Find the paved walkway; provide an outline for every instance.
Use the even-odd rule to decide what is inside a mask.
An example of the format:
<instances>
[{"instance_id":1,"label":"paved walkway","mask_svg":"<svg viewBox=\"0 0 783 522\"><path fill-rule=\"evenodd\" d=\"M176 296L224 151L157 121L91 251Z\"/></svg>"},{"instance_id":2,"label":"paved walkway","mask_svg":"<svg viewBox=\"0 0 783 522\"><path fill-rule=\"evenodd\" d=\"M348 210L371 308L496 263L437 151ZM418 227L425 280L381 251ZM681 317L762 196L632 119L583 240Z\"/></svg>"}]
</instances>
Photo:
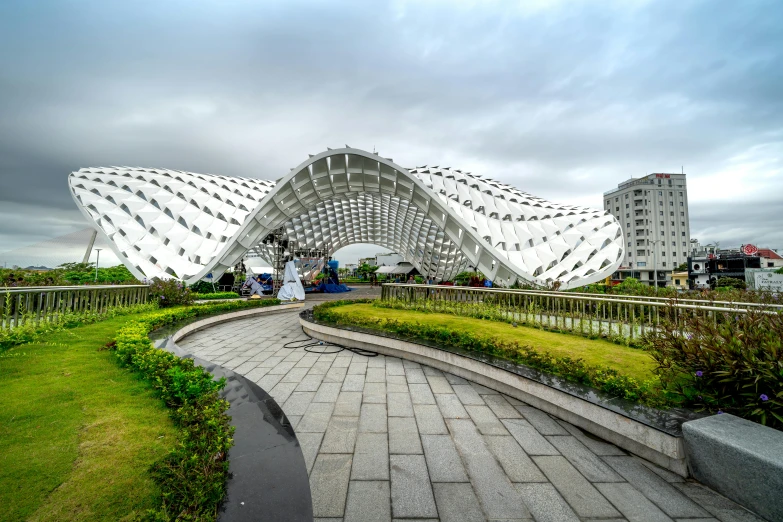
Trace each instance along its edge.
<instances>
[{"instance_id":1,"label":"paved walkway","mask_svg":"<svg viewBox=\"0 0 783 522\"><path fill-rule=\"evenodd\" d=\"M317 521L369 522L374 521L512 521L516 520L559 521L597 520L723 522L760 520L739 506L695 482L682 479L517 400L458 377L405 360L381 356L369 358L346 351L325 356L282 347L286 342L304 338L296 313L287 313L233 322L196 333L179 343L199 356L245 375L270 393L282 407L296 429L310 477L314 513Z\"/></svg>"}]
</instances>

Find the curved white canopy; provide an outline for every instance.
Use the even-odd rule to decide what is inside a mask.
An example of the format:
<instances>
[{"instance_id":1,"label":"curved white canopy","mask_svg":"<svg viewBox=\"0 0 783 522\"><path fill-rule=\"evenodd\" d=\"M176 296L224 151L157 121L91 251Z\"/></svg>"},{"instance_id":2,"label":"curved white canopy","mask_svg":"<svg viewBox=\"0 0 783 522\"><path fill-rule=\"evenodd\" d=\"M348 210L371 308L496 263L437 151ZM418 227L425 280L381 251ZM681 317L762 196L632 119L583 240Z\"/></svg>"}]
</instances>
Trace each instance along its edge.
<instances>
[{"instance_id":1,"label":"curved white canopy","mask_svg":"<svg viewBox=\"0 0 783 522\"><path fill-rule=\"evenodd\" d=\"M457 170L436 166L405 169L375 154L352 148L330 150L309 158L278 181L199 174L170 170L121 167L82 169L68 176L72 194L82 212L107 239L117 255L138 278L175 277L194 283L210 273L216 278L252 250L268 260L272 257L261 239L281 226L299 248L324 248L332 252L352 243L372 243L399 252L423 274L445 281L471 265L502 285L518 280L543 286L559 280L566 289L602 280L616 270L623 257L624 245L620 223L604 211L551 203L501 183Z\"/></svg>"}]
</instances>

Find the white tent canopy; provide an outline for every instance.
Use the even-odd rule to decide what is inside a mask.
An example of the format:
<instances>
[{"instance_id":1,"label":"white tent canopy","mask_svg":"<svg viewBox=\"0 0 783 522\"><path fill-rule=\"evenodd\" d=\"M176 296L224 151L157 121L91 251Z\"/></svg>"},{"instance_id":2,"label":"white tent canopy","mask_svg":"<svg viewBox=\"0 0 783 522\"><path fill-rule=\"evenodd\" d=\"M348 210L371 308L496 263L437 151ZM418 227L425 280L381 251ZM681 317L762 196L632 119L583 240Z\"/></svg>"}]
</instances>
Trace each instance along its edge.
<instances>
[{"instance_id":1,"label":"white tent canopy","mask_svg":"<svg viewBox=\"0 0 783 522\"><path fill-rule=\"evenodd\" d=\"M283 301L304 301L305 297L305 292L297 271L294 261L288 261L285 266L283 285L278 292L277 298Z\"/></svg>"}]
</instances>

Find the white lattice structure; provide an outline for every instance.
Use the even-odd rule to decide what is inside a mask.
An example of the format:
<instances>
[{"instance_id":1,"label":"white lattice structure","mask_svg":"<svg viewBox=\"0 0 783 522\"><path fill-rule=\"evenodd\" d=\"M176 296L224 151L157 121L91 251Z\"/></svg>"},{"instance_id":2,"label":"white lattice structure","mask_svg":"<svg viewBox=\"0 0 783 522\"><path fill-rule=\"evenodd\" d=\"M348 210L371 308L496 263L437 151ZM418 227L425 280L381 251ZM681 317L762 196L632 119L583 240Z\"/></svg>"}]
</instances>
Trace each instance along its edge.
<instances>
[{"instance_id":1,"label":"white lattice structure","mask_svg":"<svg viewBox=\"0 0 783 522\"><path fill-rule=\"evenodd\" d=\"M176 277L193 283L211 273L217 277L252 251L269 261L271 256L261 240L280 226L299 248L325 248L332 252L352 243L372 243L399 252L422 273L445 281L468 267L476 268L498 283L509 284L517 280L544 286L558 280L567 289L603 279L617 269L624 253L621 225L604 211L551 203L493 180L443 167L420 167L408 170L375 154L347 147L312 156L276 182L166 170L121 167L81 169L68 177L72 194L82 212L108 239L119 259L139 278Z\"/></svg>"}]
</instances>

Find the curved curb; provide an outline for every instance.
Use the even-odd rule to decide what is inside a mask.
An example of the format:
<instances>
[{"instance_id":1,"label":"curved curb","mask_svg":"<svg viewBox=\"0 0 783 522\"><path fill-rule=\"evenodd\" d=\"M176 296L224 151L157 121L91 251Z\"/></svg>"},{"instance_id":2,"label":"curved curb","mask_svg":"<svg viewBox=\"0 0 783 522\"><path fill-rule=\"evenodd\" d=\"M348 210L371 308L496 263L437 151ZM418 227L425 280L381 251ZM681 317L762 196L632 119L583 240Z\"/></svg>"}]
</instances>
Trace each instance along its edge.
<instances>
[{"instance_id":1,"label":"curved curb","mask_svg":"<svg viewBox=\"0 0 783 522\"><path fill-rule=\"evenodd\" d=\"M176 342L191 334L214 325L255 316L294 311L303 308L303 303L240 311L199 319L176 329L160 329L149 334L156 347L169 351L180 357L193 359L195 364L204 368L217 379L225 377L226 385L220 395L231 404L227 413L236 429L233 446L229 451L229 478L227 482L227 493L218 517L222 522L267 521L311 522L313 518L309 480L303 455L294 431L281 408L270 395L256 384L233 371L195 356L180 348Z\"/></svg>"},{"instance_id":2,"label":"curved curb","mask_svg":"<svg viewBox=\"0 0 783 522\"><path fill-rule=\"evenodd\" d=\"M506 394L570 423L615 445L684 477L688 476L684 443L681 434L668 433L622 414L543 383L479 360L446 350L389 337L335 327L313 322L300 315L300 323L306 334L318 339L357 348L362 348L386 355L410 360L445 371Z\"/></svg>"}]
</instances>

